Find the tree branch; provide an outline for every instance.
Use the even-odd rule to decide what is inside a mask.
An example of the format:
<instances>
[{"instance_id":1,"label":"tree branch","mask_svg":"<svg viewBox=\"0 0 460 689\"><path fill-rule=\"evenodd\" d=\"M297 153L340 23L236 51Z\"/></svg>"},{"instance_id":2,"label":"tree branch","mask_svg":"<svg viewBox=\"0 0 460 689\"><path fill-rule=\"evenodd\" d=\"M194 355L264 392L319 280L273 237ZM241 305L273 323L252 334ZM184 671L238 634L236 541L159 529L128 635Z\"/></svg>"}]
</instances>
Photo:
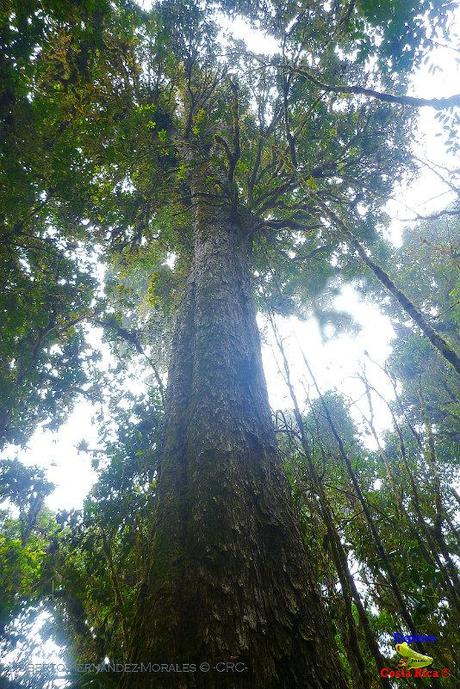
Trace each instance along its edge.
<instances>
[{"instance_id":1,"label":"tree branch","mask_svg":"<svg viewBox=\"0 0 460 689\"><path fill-rule=\"evenodd\" d=\"M404 95L400 96L381 92L371 89L359 86L349 85L341 85L327 84L322 81L302 68L286 65L289 70L304 77L322 89L333 93L363 95L386 102L415 107L422 107L426 106L439 110L460 106L460 94L456 94L443 98L421 98Z\"/></svg>"}]
</instances>

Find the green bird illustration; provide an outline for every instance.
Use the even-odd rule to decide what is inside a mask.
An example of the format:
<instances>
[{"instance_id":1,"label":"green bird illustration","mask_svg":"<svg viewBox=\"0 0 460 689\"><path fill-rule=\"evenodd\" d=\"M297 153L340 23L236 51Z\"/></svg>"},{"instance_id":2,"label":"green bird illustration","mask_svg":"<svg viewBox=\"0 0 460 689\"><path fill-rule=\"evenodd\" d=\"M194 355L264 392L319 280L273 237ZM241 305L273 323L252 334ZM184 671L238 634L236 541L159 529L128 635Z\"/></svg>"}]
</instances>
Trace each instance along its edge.
<instances>
[{"instance_id":1,"label":"green bird illustration","mask_svg":"<svg viewBox=\"0 0 460 689\"><path fill-rule=\"evenodd\" d=\"M406 667L410 669L415 668L421 668L426 667L432 664L434 658L419 653L415 651L405 642L395 646L397 652L402 658L399 664L402 667Z\"/></svg>"}]
</instances>

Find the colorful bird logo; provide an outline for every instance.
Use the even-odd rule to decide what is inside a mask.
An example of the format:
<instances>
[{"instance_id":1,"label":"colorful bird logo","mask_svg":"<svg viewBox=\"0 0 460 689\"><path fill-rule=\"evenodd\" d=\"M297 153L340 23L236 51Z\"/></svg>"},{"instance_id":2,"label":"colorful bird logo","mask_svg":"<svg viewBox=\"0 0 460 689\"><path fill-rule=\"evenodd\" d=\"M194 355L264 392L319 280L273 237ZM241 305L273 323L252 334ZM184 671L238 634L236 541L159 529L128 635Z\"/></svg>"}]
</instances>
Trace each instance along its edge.
<instances>
[{"instance_id":1,"label":"colorful bird logo","mask_svg":"<svg viewBox=\"0 0 460 689\"><path fill-rule=\"evenodd\" d=\"M405 642L395 646L397 652L401 657L399 664L400 667L409 669L426 667L432 664L434 658L419 653L415 651Z\"/></svg>"}]
</instances>

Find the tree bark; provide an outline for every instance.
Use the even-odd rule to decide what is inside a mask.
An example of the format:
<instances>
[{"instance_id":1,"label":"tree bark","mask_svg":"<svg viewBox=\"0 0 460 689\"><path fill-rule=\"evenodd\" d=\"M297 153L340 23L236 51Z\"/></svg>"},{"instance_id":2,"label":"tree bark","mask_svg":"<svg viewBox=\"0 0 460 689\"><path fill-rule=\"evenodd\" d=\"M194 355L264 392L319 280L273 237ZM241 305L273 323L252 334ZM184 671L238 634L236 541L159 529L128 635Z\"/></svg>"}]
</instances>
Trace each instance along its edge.
<instances>
[{"instance_id":1,"label":"tree bark","mask_svg":"<svg viewBox=\"0 0 460 689\"><path fill-rule=\"evenodd\" d=\"M275 440L261 360L260 345L247 261L247 245L236 211L229 202L211 197L203 185L191 190L196 201L194 227L194 258L176 328L168 385L164 442L158 482L158 498L150 572L140 594L130 652L130 662L195 663L199 668L193 673L156 673L150 680L155 687L196 688L248 687L255 689L345 689L346 683L342 675L331 630L312 577L300 530L294 518L287 482L275 448ZM146 675L124 674L122 687L135 689L146 686ZM248 669L240 672L217 672L214 665L231 660ZM210 672L199 672L200 663L210 663Z\"/></svg>"}]
</instances>

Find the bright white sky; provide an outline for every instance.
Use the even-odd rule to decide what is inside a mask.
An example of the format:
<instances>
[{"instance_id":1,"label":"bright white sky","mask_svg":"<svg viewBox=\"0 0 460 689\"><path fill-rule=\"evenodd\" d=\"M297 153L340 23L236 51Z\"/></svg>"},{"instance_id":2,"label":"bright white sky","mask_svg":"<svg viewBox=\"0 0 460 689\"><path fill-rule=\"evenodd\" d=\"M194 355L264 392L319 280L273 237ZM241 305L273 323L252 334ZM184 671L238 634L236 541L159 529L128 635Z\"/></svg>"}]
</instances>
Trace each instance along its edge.
<instances>
[{"instance_id":1,"label":"bright white sky","mask_svg":"<svg viewBox=\"0 0 460 689\"><path fill-rule=\"evenodd\" d=\"M355 400L362 397L363 389L354 377L365 359L363 351L369 352L371 358L382 364L391 350L392 329L389 320L380 313L377 306L361 301L351 288L347 287L339 298L337 305L350 312L363 328L357 336L342 335L324 344L315 321L301 322L293 318L280 322L280 329L284 338L299 399L304 398L302 382L306 373L298 349L300 343L315 372L323 390L334 386ZM51 509L80 508L86 495L97 477L91 466L91 456L86 452L77 452L76 446L84 438L92 448L97 444L97 429L92 420L94 408L86 401L79 401L65 424L55 433L38 429L32 437L26 450L18 452L17 456L27 464L36 464L46 468L49 479L57 486L47 501ZM398 190L394 200L388 204L388 211L392 217L391 234L393 241L398 242L405 223L400 220L413 217L412 208L423 214L444 208L453 197L436 175L425 168L416 181ZM429 74L426 68L420 69L413 79L411 94L432 97L443 97L460 91L460 74L459 53L447 48L438 48L432 52L432 61L442 69L435 74ZM434 118L434 111L424 107L420 112L419 126L414 148L418 157L445 165L456 166L446 153L440 127ZM265 344L263 348L263 357L271 402L274 409L291 407L289 396L278 372L271 348ZM240 21L227 26L235 37L246 40L252 50L267 53L271 48L270 40ZM390 391L376 368L368 364L369 377L384 394L390 397ZM376 401L380 429L390 422L385 408ZM451 45L460 46L459 27L451 35ZM365 399L360 402L366 414ZM457 15L460 20L460 5Z\"/></svg>"}]
</instances>

